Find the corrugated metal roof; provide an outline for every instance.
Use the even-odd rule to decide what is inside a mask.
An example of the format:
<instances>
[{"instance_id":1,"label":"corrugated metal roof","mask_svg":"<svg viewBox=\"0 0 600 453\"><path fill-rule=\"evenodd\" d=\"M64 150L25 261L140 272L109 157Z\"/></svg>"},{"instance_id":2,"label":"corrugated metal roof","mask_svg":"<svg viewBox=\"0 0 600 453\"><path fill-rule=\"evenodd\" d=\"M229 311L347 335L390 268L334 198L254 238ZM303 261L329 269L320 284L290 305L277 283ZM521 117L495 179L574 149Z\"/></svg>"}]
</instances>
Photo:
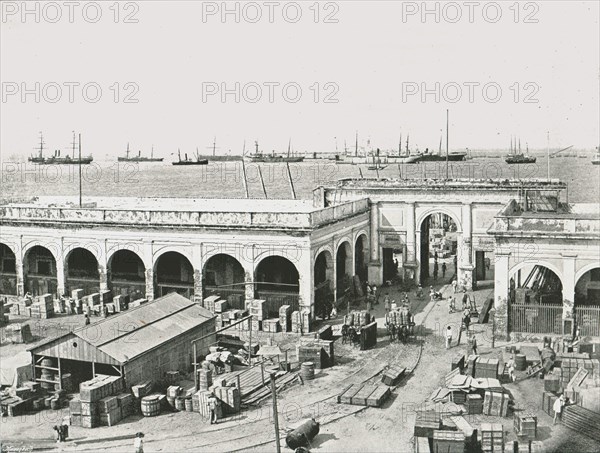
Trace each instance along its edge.
<instances>
[{"instance_id":1,"label":"corrugated metal roof","mask_svg":"<svg viewBox=\"0 0 600 453\"><path fill-rule=\"evenodd\" d=\"M75 335L122 363L132 359L165 342L189 330L198 326L214 316L210 311L198 305L186 298L176 293L172 293L155 300L108 318L103 321L83 327L74 331Z\"/></svg>"}]
</instances>

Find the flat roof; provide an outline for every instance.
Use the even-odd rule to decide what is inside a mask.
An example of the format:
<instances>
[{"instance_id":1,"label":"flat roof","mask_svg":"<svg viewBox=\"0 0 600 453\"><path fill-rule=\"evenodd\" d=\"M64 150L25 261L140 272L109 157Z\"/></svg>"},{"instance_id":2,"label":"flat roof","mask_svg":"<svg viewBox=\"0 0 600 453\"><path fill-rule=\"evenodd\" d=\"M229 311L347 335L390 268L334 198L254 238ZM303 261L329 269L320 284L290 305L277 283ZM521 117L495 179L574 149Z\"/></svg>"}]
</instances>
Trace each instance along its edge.
<instances>
[{"instance_id":1,"label":"flat roof","mask_svg":"<svg viewBox=\"0 0 600 453\"><path fill-rule=\"evenodd\" d=\"M309 213L319 209L313 206L312 200L274 199L267 199L245 198L241 199L231 198L209 199L191 198L167 198L155 197L151 198L135 197L84 197L82 208L80 208L77 197L62 197L44 196L27 199L11 200L3 201L2 206L38 208L97 209L124 210L175 211L214 212L260 212L293 213Z\"/></svg>"},{"instance_id":2,"label":"flat roof","mask_svg":"<svg viewBox=\"0 0 600 453\"><path fill-rule=\"evenodd\" d=\"M411 178L344 178L336 181L332 181L322 185L327 189L342 188L346 189L355 188L359 189L378 188L439 188L444 189L451 188L470 189L487 188L510 189L512 190L520 188L546 190L560 190L566 188L566 184L558 179L533 178L525 179L493 178L482 179L460 178L449 179L433 178L427 178L423 179Z\"/></svg>"}]
</instances>

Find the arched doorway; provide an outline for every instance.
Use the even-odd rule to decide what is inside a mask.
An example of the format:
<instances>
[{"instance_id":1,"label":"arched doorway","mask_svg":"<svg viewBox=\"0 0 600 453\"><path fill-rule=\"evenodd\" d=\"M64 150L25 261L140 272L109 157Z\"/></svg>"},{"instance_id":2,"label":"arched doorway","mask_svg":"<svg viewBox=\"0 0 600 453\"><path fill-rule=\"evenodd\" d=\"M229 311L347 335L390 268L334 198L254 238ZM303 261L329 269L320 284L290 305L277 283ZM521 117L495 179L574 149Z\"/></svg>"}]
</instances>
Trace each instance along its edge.
<instances>
[{"instance_id":1,"label":"arched doorway","mask_svg":"<svg viewBox=\"0 0 600 453\"><path fill-rule=\"evenodd\" d=\"M324 302L333 302L333 258L331 254L328 250L322 250L315 259L314 270L314 291L315 313L322 315L328 306Z\"/></svg>"},{"instance_id":2,"label":"arched doorway","mask_svg":"<svg viewBox=\"0 0 600 453\"><path fill-rule=\"evenodd\" d=\"M580 330L580 336L600 336L600 266L586 271L577 281L575 287L575 301L574 310L576 323Z\"/></svg>"},{"instance_id":3,"label":"arched doorway","mask_svg":"<svg viewBox=\"0 0 600 453\"><path fill-rule=\"evenodd\" d=\"M336 297L339 299L351 285L351 280L353 268L351 245L347 241L343 241L338 247L336 255Z\"/></svg>"},{"instance_id":4,"label":"arched doorway","mask_svg":"<svg viewBox=\"0 0 600 453\"><path fill-rule=\"evenodd\" d=\"M255 274L256 290L255 292L258 299L268 300L270 306L274 310L269 316L277 316L275 308L284 305L290 305L293 311L298 309L299 303L299 274L295 265L289 259L279 256L268 256L260 261L256 268Z\"/></svg>"},{"instance_id":5,"label":"arched doorway","mask_svg":"<svg viewBox=\"0 0 600 453\"><path fill-rule=\"evenodd\" d=\"M107 280L108 286L112 291L113 295L128 295L131 302L146 297L145 268L143 261L135 252L128 250L117 250L108 261Z\"/></svg>"},{"instance_id":6,"label":"arched doorway","mask_svg":"<svg viewBox=\"0 0 600 453\"><path fill-rule=\"evenodd\" d=\"M559 276L550 268L542 264L526 264L517 266L510 271L509 288L509 323L511 332L562 334L563 303L562 282Z\"/></svg>"},{"instance_id":7,"label":"arched doorway","mask_svg":"<svg viewBox=\"0 0 600 453\"><path fill-rule=\"evenodd\" d=\"M155 283L155 297L161 297L172 292L176 292L192 300L194 295L194 281L193 268L190 262L185 256L178 252L170 251L163 254L156 260L154 273Z\"/></svg>"},{"instance_id":8,"label":"arched doorway","mask_svg":"<svg viewBox=\"0 0 600 453\"><path fill-rule=\"evenodd\" d=\"M361 234L356 240L355 247L355 275L358 275L362 283L368 279L368 269L369 253L367 236L365 234Z\"/></svg>"},{"instance_id":9,"label":"arched doorway","mask_svg":"<svg viewBox=\"0 0 600 453\"><path fill-rule=\"evenodd\" d=\"M100 291L100 287L98 266L98 262L95 256L90 251L83 248L75 248L69 253L65 262L65 290L66 294L70 294L72 290L79 289L83 289L86 296Z\"/></svg>"},{"instance_id":10,"label":"arched doorway","mask_svg":"<svg viewBox=\"0 0 600 453\"><path fill-rule=\"evenodd\" d=\"M446 283L453 276L458 274L458 247L459 235L456 222L448 215L444 213L433 213L425 218L421 223L420 234L420 280L421 284L425 284Z\"/></svg>"},{"instance_id":11,"label":"arched doorway","mask_svg":"<svg viewBox=\"0 0 600 453\"><path fill-rule=\"evenodd\" d=\"M237 303L235 308L244 309L243 302L245 298L245 272L243 267L237 259L227 254L218 254L209 258L204 265L203 274L203 287L204 295L218 294L221 298L230 300L235 299Z\"/></svg>"},{"instance_id":12,"label":"arched doorway","mask_svg":"<svg viewBox=\"0 0 600 453\"><path fill-rule=\"evenodd\" d=\"M51 294L56 295L57 291L57 274L56 261L50 250L42 246L34 246L26 252L24 260L24 277L25 291L30 293L34 296L45 294Z\"/></svg>"},{"instance_id":13,"label":"arched doorway","mask_svg":"<svg viewBox=\"0 0 600 453\"><path fill-rule=\"evenodd\" d=\"M9 295L17 295L17 282L16 261L16 257L12 250L6 245L0 242L0 294Z\"/></svg>"}]
</instances>

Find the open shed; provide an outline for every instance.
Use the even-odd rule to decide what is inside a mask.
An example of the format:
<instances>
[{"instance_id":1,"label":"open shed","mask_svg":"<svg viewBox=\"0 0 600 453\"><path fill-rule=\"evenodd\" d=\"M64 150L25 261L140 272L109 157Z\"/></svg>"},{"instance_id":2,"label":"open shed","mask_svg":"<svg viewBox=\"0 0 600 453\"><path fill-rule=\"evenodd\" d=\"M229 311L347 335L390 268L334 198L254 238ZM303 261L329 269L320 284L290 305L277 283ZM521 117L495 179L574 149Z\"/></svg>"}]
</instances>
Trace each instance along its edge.
<instances>
[{"instance_id":1,"label":"open shed","mask_svg":"<svg viewBox=\"0 0 600 453\"><path fill-rule=\"evenodd\" d=\"M127 387L147 381L157 382L163 380L167 371L188 372L194 363L192 340L204 337L196 346L198 355L206 355L210 344L216 342L215 325L215 316L208 310L178 294L172 293L163 297L50 340L30 349L32 357L32 371L36 381L46 384L60 384L64 373L70 373L74 385L92 378L98 374L103 374L123 376Z\"/></svg>"}]
</instances>

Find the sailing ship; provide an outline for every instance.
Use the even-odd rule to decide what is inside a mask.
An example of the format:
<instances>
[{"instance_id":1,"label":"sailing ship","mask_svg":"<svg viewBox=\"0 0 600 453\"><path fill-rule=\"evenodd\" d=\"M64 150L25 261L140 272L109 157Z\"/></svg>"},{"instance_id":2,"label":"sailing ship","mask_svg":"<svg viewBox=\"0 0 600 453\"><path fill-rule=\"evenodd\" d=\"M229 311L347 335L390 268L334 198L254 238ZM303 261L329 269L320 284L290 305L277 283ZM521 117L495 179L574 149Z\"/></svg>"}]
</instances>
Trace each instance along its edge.
<instances>
[{"instance_id":1,"label":"sailing ship","mask_svg":"<svg viewBox=\"0 0 600 453\"><path fill-rule=\"evenodd\" d=\"M402 153L402 135L400 135L399 145L398 150L398 155L393 155L389 154L387 157L387 162L390 164L396 163L399 164L410 164L417 163L419 159L420 153L415 154L411 154L409 147L409 135L407 135L405 151L406 152Z\"/></svg>"},{"instance_id":2,"label":"sailing ship","mask_svg":"<svg viewBox=\"0 0 600 453\"><path fill-rule=\"evenodd\" d=\"M521 151L520 139L519 142L518 151L517 153L516 139L513 147L513 141L511 137L510 152L505 158L505 162L509 164L524 164L535 163L537 159L536 157L529 156L528 153L524 154Z\"/></svg>"},{"instance_id":3,"label":"sailing ship","mask_svg":"<svg viewBox=\"0 0 600 453\"><path fill-rule=\"evenodd\" d=\"M29 156L28 161L35 164L46 165L56 164L63 165L70 165L89 164L93 161L93 157L91 155L87 157L75 157L75 147L76 149L75 132L73 135L73 140L72 144L73 148L73 156L66 155L64 157L60 155L61 151L56 149L53 156L47 157L43 157L44 143L42 134L40 131L40 137L39 152L37 156Z\"/></svg>"},{"instance_id":4,"label":"sailing ship","mask_svg":"<svg viewBox=\"0 0 600 453\"><path fill-rule=\"evenodd\" d=\"M182 160L180 151L178 148L178 161L172 162L172 165L184 166L185 165L208 165L208 159L202 159L198 152L198 150L196 150L195 160L191 159L189 159L187 153L185 153L185 159Z\"/></svg>"},{"instance_id":5,"label":"sailing ship","mask_svg":"<svg viewBox=\"0 0 600 453\"><path fill-rule=\"evenodd\" d=\"M151 157L141 156L141 151L139 151L137 156L130 156L129 142L126 150L126 156L119 156L118 159L119 162L161 162L165 159L161 157L153 158L153 148L152 146Z\"/></svg>"},{"instance_id":6,"label":"sailing ship","mask_svg":"<svg viewBox=\"0 0 600 453\"><path fill-rule=\"evenodd\" d=\"M382 170L386 168L388 166L381 165L380 150L378 147L375 154L374 152L372 155L373 160L371 165L367 166L368 170ZM375 160L375 157L377 157L377 160Z\"/></svg>"},{"instance_id":7,"label":"sailing ship","mask_svg":"<svg viewBox=\"0 0 600 453\"><path fill-rule=\"evenodd\" d=\"M288 146L288 151L286 156L275 154L275 150L270 154L265 154L259 150L259 146L258 141L255 141L255 153L249 155L251 162L270 163L281 163L290 162L294 163L303 162L305 157L291 154L291 140Z\"/></svg>"}]
</instances>

